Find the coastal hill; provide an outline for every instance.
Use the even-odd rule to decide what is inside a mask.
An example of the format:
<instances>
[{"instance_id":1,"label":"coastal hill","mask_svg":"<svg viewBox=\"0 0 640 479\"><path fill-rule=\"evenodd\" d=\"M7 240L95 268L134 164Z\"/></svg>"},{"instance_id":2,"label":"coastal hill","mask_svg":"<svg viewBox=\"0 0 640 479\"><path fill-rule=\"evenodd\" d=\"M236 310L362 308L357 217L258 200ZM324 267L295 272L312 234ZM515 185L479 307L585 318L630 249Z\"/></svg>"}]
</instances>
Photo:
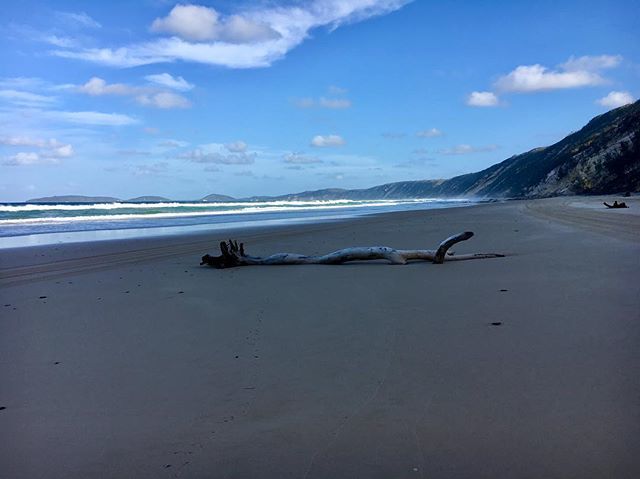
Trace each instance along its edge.
<instances>
[{"instance_id":1,"label":"coastal hill","mask_svg":"<svg viewBox=\"0 0 640 479\"><path fill-rule=\"evenodd\" d=\"M429 180L407 181L384 184L365 189L347 189L331 188L277 196L260 196L238 199L226 195L212 194L195 201L210 202L286 200L325 200L348 199L354 200L445 197L508 198L529 198L584 194L610 194L631 191L640 191L640 100L595 117L583 128L551 146L536 148L528 152L513 156L484 170L444 180ZM70 196L53 196L28 200L35 203L94 202L115 202L124 200L110 197ZM173 201L166 198L154 196L143 196L126 201L133 202Z\"/></svg>"},{"instance_id":2,"label":"coastal hill","mask_svg":"<svg viewBox=\"0 0 640 479\"><path fill-rule=\"evenodd\" d=\"M37 198L27 200L27 203L109 203L118 202L141 203L164 202L174 201L167 198L159 196L142 196L125 200L114 197L95 196L73 195L53 196Z\"/></svg>"},{"instance_id":3,"label":"coastal hill","mask_svg":"<svg viewBox=\"0 0 640 479\"><path fill-rule=\"evenodd\" d=\"M385 184L366 189L353 190L327 189L280 196L276 199L373 199L396 198L443 197L521 198L547 197L578 194L606 194L630 191L640 191L640 100L595 117L583 128L551 146L536 149L514 156L479 172L462 175L446 180L407 181Z\"/></svg>"},{"instance_id":4,"label":"coastal hill","mask_svg":"<svg viewBox=\"0 0 640 479\"><path fill-rule=\"evenodd\" d=\"M199 200L199 201L206 202L219 202L236 201L236 199L230 196L217 194L210 194Z\"/></svg>"},{"instance_id":5,"label":"coastal hill","mask_svg":"<svg viewBox=\"0 0 640 479\"><path fill-rule=\"evenodd\" d=\"M165 197L159 196L138 196L140 197L133 198L126 200L126 202L135 203L143 203L164 202L170 202L174 201L170 199Z\"/></svg>"},{"instance_id":6,"label":"coastal hill","mask_svg":"<svg viewBox=\"0 0 640 479\"><path fill-rule=\"evenodd\" d=\"M114 197L93 196L73 195L62 195L60 196L53 196L37 198L27 200L27 203L110 203L123 201Z\"/></svg>"}]
</instances>

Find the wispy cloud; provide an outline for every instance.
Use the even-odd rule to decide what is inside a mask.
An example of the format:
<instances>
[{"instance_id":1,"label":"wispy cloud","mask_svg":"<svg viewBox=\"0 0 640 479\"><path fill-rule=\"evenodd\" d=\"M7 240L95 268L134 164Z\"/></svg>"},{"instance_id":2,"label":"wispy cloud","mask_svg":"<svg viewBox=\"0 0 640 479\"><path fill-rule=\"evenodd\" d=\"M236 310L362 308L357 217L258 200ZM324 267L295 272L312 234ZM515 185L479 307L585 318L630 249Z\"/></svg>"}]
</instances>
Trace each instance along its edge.
<instances>
[{"instance_id":1,"label":"wispy cloud","mask_svg":"<svg viewBox=\"0 0 640 479\"><path fill-rule=\"evenodd\" d=\"M30 107L44 107L53 105L57 102L57 98L53 96L48 96L39 94L11 89L6 89L4 90L0 90L0 99L15 105Z\"/></svg>"},{"instance_id":2,"label":"wispy cloud","mask_svg":"<svg viewBox=\"0 0 640 479\"><path fill-rule=\"evenodd\" d=\"M349 108L353 105L350 100L341 98L329 98L321 97L318 102L318 105L323 108L334 109L344 109Z\"/></svg>"},{"instance_id":3,"label":"wispy cloud","mask_svg":"<svg viewBox=\"0 0 640 479\"><path fill-rule=\"evenodd\" d=\"M422 157L414 158L403 162L397 163L393 165L394 168L411 169L416 169L423 168L429 164L433 165L436 164L436 160L432 158Z\"/></svg>"},{"instance_id":4,"label":"wispy cloud","mask_svg":"<svg viewBox=\"0 0 640 479\"><path fill-rule=\"evenodd\" d=\"M123 126L136 124L140 121L126 114L97 112L93 111L57 111L45 111L41 112L42 116L50 119L85 125L104 126Z\"/></svg>"},{"instance_id":5,"label":"wispy cloud","mask_svg":"<svg viewBox=\"0 0 640 479\"><path fill-rule=\"evenodd\" d=\"M313 137L311 141L311 145L315 147L337 147L346 144L346 142L341 136L332 134L333 135L317 135Z\"/></svg>"},{"instance_id":6,"label":"wispy cloud","mask_svg":"<svg viewBox=\"0 0 640 479\"><path fill-rule=\"evenodd\" d=\"M225 145L214 143L202 145L198 148L187 151L179 154L177 158L186 160L195 163L233 165L245 165L255 163L257 153L247 151L248 147L244 142L238 141Z\"/></svg>"},{"instance_id":7,"label":"wispy cloud","mask_svg":"<svg viewBox=\"0 0 640 479\"><path fill-rule=\"evenodd\" d=\"M178 155L178 158L187 160L196 163L209 163L229 165L243 165L256 163L255 162L256 153L232 153L226 154L219 152L208 152L201 149L195 149Z\"/></svg>"},{"instance_id":8,"label":"wispy cloud","mask_svg":"<svg viewBox=\"0 0 640 479\"><path fill-rule=\"evenodd\" d=\"M97 77L93 77L84 84L77 87L76 90L79 92L94 96L113 95L133 95L141 93L140 89L120 83L107 84L107 83L104 79Z\"/></svg>"},{"instance_id":9,"label":"wispy cloud","mask_svg":"<svg viewBox=\"0 0 640 479\"><path fill-rule=\"evenodd\" d=\"M181 109L190 108L192 105L190 101L181 95L170 92L159 92L161 93L146 94L136 97L136 101L143 106L148 106L163 109Z\"/></svg>"},{"instance_id":10,"label":"wispy cloud","mask_svg":"<svg viewBox=\"0 0 640 479\"><path fill-rule=\"evenodd\" d=\"M115 48L72 48L56 50L52 54L63 57L79 59L116 67L125 67L180 60L236 68L248 68L265 67L282 58L291 50L309 38L311 31L319 27L327 27L334 29L346 24L362 21L372 17L389 13L401 8L412 0L315 0L286 6L269 6L252 8L234 15L224 16L212 8L198 5L177 5L164 17L157 18L151 25L151 31L171 35L156 40Z\"/></svg>"},{"instance_id":11,"label":"wispy cloud","mask_svg":"<svg viewBox=\"0 0 640 479\"><path fill-rule=\"evenodd\" d=\"M122 150L118 150L116 153L121 156L128 157L146 157L151 156L152 152L148 151L133 149L124 149Z\"/></svg>"},{"instance_id":12,"label":"wispy cloud","mask_svg":"<svg viewBox=\"0 0 640 479\"><path fill-rule=\"evenodd\" d=\"M328 89L328 93L334 97L326 97L322 96L316 99L311 97L305 97L292 100L298 108L312 108L317 107L329 109L344 109L352 107L352 102L343 96L347 93L347 90L334 86L330 86Z\"/></svg>"},{"instance_id":13,"label":"wispy cloud","mask_svg":"<svg viewBox=\"0 0 640 479\"><path fill-rule=\"evenodd\" d=\"M84 12L55 12L56 18L61 21L68 25L76 26L86 28L93 28L95 29L103 27L100 23Z\"/></svg>"},{"instance_id":14,"label":"wispy cloud","mask_svg":"<svg viewBox=\"0 0 640 479\"><path fill-rule=\"evenodd\" d=\"M406 133L398 132L385 132L380 135L387 139L399 139L407 137Z\"/></svg>"},{"instance_id":15,"label":"wispy cloud","mask_svg":"<svg viewBox=\"0 0 640 479\"><path fill-rule=\"evenodd\" d=\"M425 129L427 130L418 131L415 135L421 138L434 138L443 136L443 132L440 130L436 128Z\"/></svg>"},{"instance_id":16,"label":"wispy cloud","mask_svg":"<svg viewBox=\"0 0 640 479\"><path fill-rule=\"evenodd\" d=\"M188 146L189 142L178 140L168 139L162 141L158 143L158 146L165 148L179 148L183 147Z\"/></svg>"},{"instance_id":17,"label":"wispy cloud","mask_svg":"<svg viewBox=\"0 0 640 479\"><path fill-rule=\"evenodd\" d=\"M474 146L466 144L461 144L453 147L444 149L438 150L438 153L445 155L461 155L477 153L496 151L499 147L496 145L478 146Z\"/></svg>"},{"instance_id":18,"label":"wispy cloud","mask_svg":"<svg viewBox=\"0 0 640 479\"><path fill-rule=\"evenodd\" d=\"M626 105L634 102L635 100L634 96L630 92L626 91L612 91L604 97L597 100L596 103L607 108L611 109Z\"/></svg>"},{"instance_id":19,"label":"wispy cloud","mask_svg":"<svg viewBox=\"0 0 640 479\"><path fill-rule=\"evenodd\" d=\"M291 165L307 165L312 164L323 163L323 161L317 157L306 155L299 153L291 152L293 153L288 153L283 156L284 162Z\"/></svg>"},{"instance_id":20,"label":"wispy cloud","mask_svg":"<svg viewBox=\"0 0 640 479\"><path fill-rule=\"evenodd\" d=\"M194 85L187 82L184 78L180 76L174 77L167 73L162 73L160 74L154 74L145 76L146 80L152 83L172 89L180 91L188 91L194 88Z\"/></svg>"}]
</instances>

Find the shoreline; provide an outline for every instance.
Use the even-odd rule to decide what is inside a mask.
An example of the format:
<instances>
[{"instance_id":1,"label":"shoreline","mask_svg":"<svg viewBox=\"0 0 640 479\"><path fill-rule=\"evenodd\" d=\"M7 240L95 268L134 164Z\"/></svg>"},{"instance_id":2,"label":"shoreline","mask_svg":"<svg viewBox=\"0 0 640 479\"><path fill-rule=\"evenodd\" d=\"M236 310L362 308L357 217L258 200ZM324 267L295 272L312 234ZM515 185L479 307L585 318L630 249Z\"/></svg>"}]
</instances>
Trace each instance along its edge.
<instances>
[{"instance_id":1,"label":"shoreline","mask_svg":"<svg viewBox=\"0 0 640 479\"><path fill-rule=\"evenodd\" d=\"M230 235L203 234L147 240L68 244L0 251L3 334L0 338L0 379L4 384L0 407L0 475L17 479L109 477L307 478L520 477L637 477L640 473L640 418L637 411L640 327L639 242L640 215L568 206L560 199L481 204L472 207L377 214L334 223L234 232L253 256L282 252L319 254L350 246L382 245L402 249L433 248L448 235L471 229L477 235L455 247L457 253L505 253L507 257L436 264L421 261L397 267L380 262L327 265L251 267L218 270L198 265L203 253L217 254L217 243Z\"/></svg>"}]
</instances>

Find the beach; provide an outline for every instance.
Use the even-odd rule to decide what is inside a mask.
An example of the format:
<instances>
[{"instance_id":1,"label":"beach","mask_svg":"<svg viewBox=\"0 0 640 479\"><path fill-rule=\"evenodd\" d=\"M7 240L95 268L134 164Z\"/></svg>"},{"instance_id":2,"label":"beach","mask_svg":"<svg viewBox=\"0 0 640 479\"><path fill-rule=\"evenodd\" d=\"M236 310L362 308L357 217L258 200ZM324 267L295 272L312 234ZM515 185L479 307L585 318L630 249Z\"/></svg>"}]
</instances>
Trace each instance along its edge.
<instances>
[{"instance_id":1,"label":"beach","mask_svg":"<svg viewBox=\"0 0 640 479\"><path fill-rule=\"evenodd\" d=\"M0 383L0 476L8 478L477 478L640 478L640 280L640 198L626 198L628 210L606 210L600 203L608 197L575 197L485 204L461 208L398 212L325 223L249 229L227 232L0 250ZM321 254L345 247L382 245L402 249L431 249L451 234L471 230L476 236L452 248L458 253L503 253L503 258L450 262L440 265L418 262L400 266L377 262L340 265L268 266L218 270L198 265L203 253L218 254L218 243L229 236L245 243L248 254L264 256L278 252Z\"/></svg>"}]
</instances>

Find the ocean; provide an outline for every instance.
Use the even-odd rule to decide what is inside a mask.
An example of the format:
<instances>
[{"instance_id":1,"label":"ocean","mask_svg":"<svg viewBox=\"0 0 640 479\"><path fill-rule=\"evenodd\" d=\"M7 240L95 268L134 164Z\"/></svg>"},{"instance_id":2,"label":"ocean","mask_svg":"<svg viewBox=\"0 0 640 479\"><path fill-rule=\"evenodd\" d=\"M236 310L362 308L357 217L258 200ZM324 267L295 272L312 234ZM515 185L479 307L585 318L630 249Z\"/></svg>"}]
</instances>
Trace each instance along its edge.
<instances>
[{"instance_id":1,"label":"ocean","mask_svg":"<svg viewBox=\"0 0 640 479\"><path fill-rule=\"evenodd\" d=\"M36 245L178 234L193 231L220 230L243 227L255 227L286 224L333 221L351 217L384 212L429 209L471 205L478 202L466 199L406 199L402 200L357 200L233 202L207 203L193 202L139 203L62 203L58 204L12 203L0 203L0 248L6 248Z\"/></svg>"}]
</instances>

